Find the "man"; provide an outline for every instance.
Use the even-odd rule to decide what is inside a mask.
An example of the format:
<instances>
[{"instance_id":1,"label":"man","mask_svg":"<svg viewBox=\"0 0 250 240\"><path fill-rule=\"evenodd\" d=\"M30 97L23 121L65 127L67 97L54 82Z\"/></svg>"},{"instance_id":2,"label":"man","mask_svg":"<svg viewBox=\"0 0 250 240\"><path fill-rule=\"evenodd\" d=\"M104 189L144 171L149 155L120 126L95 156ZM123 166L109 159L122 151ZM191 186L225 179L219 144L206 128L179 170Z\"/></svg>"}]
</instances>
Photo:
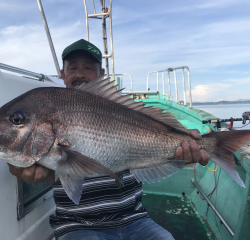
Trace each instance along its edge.
<instances>
[{"instance_id":1,"label":"man","mask_svg":"<svg viewBox=\"0 0 250 240\"><path fill-rule=\"evenodd\" d=\"M55 182L54 172L41 166L35 164L28 168L20 168L9 165L10 172L20 180L32 184L42 182L48 182L53 183L54 197L57 208L55 214L50 217L50 224L55 230L55 235L59 240L76 239L85 239L89 240L94 239L145 239L150 240L161 239L172 240L173 238L169 232L162 228L150 219L146 211L141 204L142 190L142 184L137 182L128 169L118 174L123 180L124 186L118 188L115 184L114 179L108 176L93 178L85 178L82 195L79 205L73 204L64 191L60 182ZM63 66L61 72L64 82L67 88L73 88L84 82L87 83L97 78L104 77L104 69L101 68L102 56L101 51L94 45L82 39L66 47L62 54ZM175 158L177 160L185 159L191 162L198 162L203 165L206 165L208 161L208 156L206 152L202 150L200 152L196 143L193 141L183 143L181 147L177 148ZM190 134L197 139L201 138L197 130L190 130Z\"/></svg>"}]
</instances>

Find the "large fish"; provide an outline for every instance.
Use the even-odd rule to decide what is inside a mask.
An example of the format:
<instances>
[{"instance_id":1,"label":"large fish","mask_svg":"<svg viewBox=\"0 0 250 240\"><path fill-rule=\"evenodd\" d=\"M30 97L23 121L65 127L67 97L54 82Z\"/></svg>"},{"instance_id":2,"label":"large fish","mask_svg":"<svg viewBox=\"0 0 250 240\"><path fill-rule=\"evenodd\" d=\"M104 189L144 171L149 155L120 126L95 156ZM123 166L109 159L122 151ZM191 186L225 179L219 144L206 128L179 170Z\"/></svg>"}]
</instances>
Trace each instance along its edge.
<instances>
[{"instance_id":1,"label":"large fish","mask_svg":"<svg viewBox=\"0 0 250 240\"><path fill-rule=\"evenodd\" d=\"M110 175L122 184L122 180L114 173L129 169L138 181L153 182L170 176L183 167L187 161L183 160L174 160L175 150L184 141L194 140L184 127L168 113L162 113L160 109L148 108L144 107L142 102L136 103L127 96L122 96L113 84L106 80L97 79L76 89L56 88L40 88L34 89L14 99L0 108L0 158L13 165L21 167L28 167L35 163L39 164L55 171L55 177L60 180L67 194L78 205L81 195L84 177L93 177L103 175ZM201 140L195 140L200 148L205 150L209 153L210 159L223 168L239 185L245 187L237 172L231 153L250 140L250 130L239 131L212 133L204 135Z\"/></svg>"}]
</instances>

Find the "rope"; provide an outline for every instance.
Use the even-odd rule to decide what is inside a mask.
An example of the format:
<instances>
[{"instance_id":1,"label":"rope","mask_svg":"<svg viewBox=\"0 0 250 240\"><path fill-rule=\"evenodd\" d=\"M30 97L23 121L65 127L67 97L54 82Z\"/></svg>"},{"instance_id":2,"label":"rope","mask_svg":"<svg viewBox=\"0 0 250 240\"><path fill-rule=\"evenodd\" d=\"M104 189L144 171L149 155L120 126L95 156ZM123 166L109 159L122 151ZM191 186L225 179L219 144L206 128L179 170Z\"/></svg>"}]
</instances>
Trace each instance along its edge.
<instances>
[{"instance_id":1,"label":"rope","mask_svg":"<svg viewBox=\"0 0 250 240\"><path fill-rule=\"evenodd\" d=\"M217 164L217 168L214 170L210 169L207 165L205 166L209 169L208 170L212 172L216 172L218 170L219 166Z\"/></svg>"},{"instance_id":2,"label":"rope","mask_svg":"<svg viewBox=\"0 0 250 240\"><path fill-rule=\"evenodd\" d=\"M209 197L215 190L217 186L216 184L216 180L215 171L214 172L214 176L215 184L214 188L211 193L210 193L206 196ZM197 182L196 179L195 169L196 163L194 165L194 172L195 182ZM205 200L205 198L202 198L200 193L199 196L202 200ZM217 164L214 164L214 169L216 165ZM218 166L217 167L218 169Z\"/></svg>"}]
</instances>

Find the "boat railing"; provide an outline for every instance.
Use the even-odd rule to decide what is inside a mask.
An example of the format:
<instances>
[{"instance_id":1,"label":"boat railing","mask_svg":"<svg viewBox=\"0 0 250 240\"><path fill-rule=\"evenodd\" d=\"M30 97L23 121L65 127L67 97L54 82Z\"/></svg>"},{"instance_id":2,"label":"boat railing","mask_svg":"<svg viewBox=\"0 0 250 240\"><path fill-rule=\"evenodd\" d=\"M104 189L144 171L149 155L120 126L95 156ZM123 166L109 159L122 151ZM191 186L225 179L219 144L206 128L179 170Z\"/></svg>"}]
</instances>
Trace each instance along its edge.
<instances>
[{"instance_id":1,"label":"boat railing","mask_svg":"<svg viewBox=\"0 0 250 240\"><path fill-rule=\"evenodd\" d=\"M164 73L169 70L159 70L161 71L156 71L150 72L147 76L147 91L149 91L149 76L154 73L158 74L157 75L157 92L159 92L159 73L162 73L163 89L163 95L165 95L165 84ZM171 96L170 80L170 76L168 71L169 90L169 96Z\"/></svg>"},{"instance_id":2,"label":"boat railing","mask_svg":"<svg viewBox=\"0 0 250 240\"><path fill-rule=\"evenodd\" d=\"M130 87L131 85L130 89L132 89L128 92L132 92L133 90L133 82L132 77L131 75L127 73L122 73L124 74L117 74L113 75L116 77L120 77L120 79L114 84L117 84L118 89L122 89L123 83L123 76L129 76L130 78ZM107 78L107 74L105 74L104 77ZM111 82L112 81L115 79L111 78Z\"/></svg>"},{"instance_id":3,"label":"boat railing","mask_svg":"<svg viewBox=\"0 0 250 240\"><path fill-rule=\"evenodd\" d=\"M21 74L22 76L23 77L33 79L31 80L36 80L44 82L46 81L51 82L61 87L65 87L64 86L63 82L58 81L58 76L54 75L46 75L41 73L37 73L26 70L19 68L11 66L6 64L0 63L0 69L11 72Z\"/></svg>"},{"instance_id":4,"label":"boat railing","mask_svg":"<svg viewBox=\"0 0 250 240\"><path fill-rule=\"evenodd\" d=\"M45 79L48 80L46 75L41 74L33 72L19 68L8 65L1 63L0 64L0 69L16 73L25 75L31 77L36 78L40 81L44 81Z\"/></svg>"},{"instance_id":5,"label":"boat railing","mask_svg":"<svg viewBox=\"0 0 250 240\"><path fill-rule=\"evenodd\" d=\"M181 104L185 106L187 105L186 97L185 78L184 70L188 71L187 72L188 78L189 98L190 108L192 108L192 98L191 89L190 72L188 67L187 66L183 66L181 67L173 68L169 68L165 70L156 71L150 72L147 76L147 87L146 91L133 91L133 87L132 76L129 74L118 74L121 75L129 75L131 80L131 90L129 91L122 91L122 93L127 94L142 94L146 95L151 94L158 94L160 93L159 88L159 73L162 73L163 94L164 95L166 95L165 90L165 72L169 73L168 74L169 97L169 101L172 101L171 91L171 87L170 72L173 72L174 74L175 85L176 103ZM180 70L181 68L182 72L183 88L183 93L184 101L179 101L178 96L178 90L177 81L176 70ZM149 86L149 75L156 73L157 75L157 91L150 91ZM121 82L120 85L122 89L122 76L121 78Z\"/></svg>"},{"instance_id":6,"label":"boat railing","mask_svg":"<svg viewBox=\"0 0 250 240\"><path fill-rule=\"evenodd\" d=\"M131 86L130 91L133 91L133 83L132 76L130 74L126 73L122 74L115 74L115 76L120 76L120 89L122 89L123 80L123 76L127 76L126 75L130 77L130 84Z\"/></svg>"},{"instance_id":7,"label":"boat railing","mask_svg":"<svg viewBox=\"0 0 250 240\"><path fill-rule=\"evenodd\" d=\"M157 92L159 92L159 73L162 73L163 94L164 96L165 94L165 72L169 73L168 74L169 95L170 102L171 100L171 87L170 76L170 72L173 72L174 74L175 85L176 103L179 103L178 94L178 88L177 83L176 70L182 69L183 90L183 99L184 97L183 105L186 106L186 94L185 81L185 77L184 70L186 69L188 76L189 95L190 104L190 108L192 108L192 99L191 90L190 73L189 69L187 66L183 66L181 67L173 68L169 68L165 70L155 71L149 73L147 77L147 91L149 91L149 76L154 73L158 74L157 75ZM182 102L181 100L180 102Z\"/></svg>"}]
</instances>

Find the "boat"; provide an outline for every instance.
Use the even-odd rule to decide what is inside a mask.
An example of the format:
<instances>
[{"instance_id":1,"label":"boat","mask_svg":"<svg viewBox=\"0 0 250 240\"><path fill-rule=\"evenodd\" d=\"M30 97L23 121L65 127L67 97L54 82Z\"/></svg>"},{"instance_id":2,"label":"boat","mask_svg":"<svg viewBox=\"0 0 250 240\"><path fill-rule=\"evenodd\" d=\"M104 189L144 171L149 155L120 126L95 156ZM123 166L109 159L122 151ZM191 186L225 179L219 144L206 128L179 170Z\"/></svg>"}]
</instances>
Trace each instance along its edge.
<instances>
[{"instance_id":1,"label":"boat","mask_svg":"<svg viewBox=\"0 0 250 240\"><path fill-rule=\"evenodd\" d=\"M234 156L238 172L246 187L242 188L238 185L220 168L210 161L206 167L200 165L190 164L171 177L152 184L143 183L143 204L147 209L150 216L154 221L171 232L175 239L189 239L246 240L250 239L249 229L250 223L250 156L247 150L249 143L235 152ZM211 114L196 108L192 106L192 96L190 71L187 66L170 66L166 69L148 73L145 90L134 91L132 76L126 73L120 74L114 74L113 46L111 46L111 54L106 53L108 48L104 49L106 66L108 63L108 58L112 58L112 74L106 73L122 90L123 77L126 75L130 77L131 89L122 91L123 94L129 94L136 102L141 101L147 106L151 106L161 108L163 112L171 113L174 117L188 129L197 129L203 134L213 131L226 130L227 124ZM0 161L0 180L1 184L0 207L0 223L1 240L54 240L53 231L49 224L49 216L54 213L55 207L51 185L46 183L31 185L19 181L10 174L7 165L4 161ZM26 70L0 63L0 106L28 90L39 87L64 87L56 77L36 73ZM105 39L106 30L105 21L109 17L111 21L112 0L108 9L103 8L103 13L96 13L94 4L94 14L88 14L86 4L84 0L86 14L87 30L88 34L88 17L101 18L103 22L104 47L107 43ZM41 13L59 77L60 73L59 68L42 5L40 0L37 1ZM183 100L179 102L176 72L181 70L183 74ZM149 78L150 74L155 74L155 91L149 89ZM184 71L188 77L189 102L186 101L185 85L186 81ZM171 94L170 82L172 81L171 74L174 74L175 90L175 97ZM160 92L159 75L162 74L163 86ZM168 93L165 92L165 74L168 80Z\"/></svg>"}]
</instances>

